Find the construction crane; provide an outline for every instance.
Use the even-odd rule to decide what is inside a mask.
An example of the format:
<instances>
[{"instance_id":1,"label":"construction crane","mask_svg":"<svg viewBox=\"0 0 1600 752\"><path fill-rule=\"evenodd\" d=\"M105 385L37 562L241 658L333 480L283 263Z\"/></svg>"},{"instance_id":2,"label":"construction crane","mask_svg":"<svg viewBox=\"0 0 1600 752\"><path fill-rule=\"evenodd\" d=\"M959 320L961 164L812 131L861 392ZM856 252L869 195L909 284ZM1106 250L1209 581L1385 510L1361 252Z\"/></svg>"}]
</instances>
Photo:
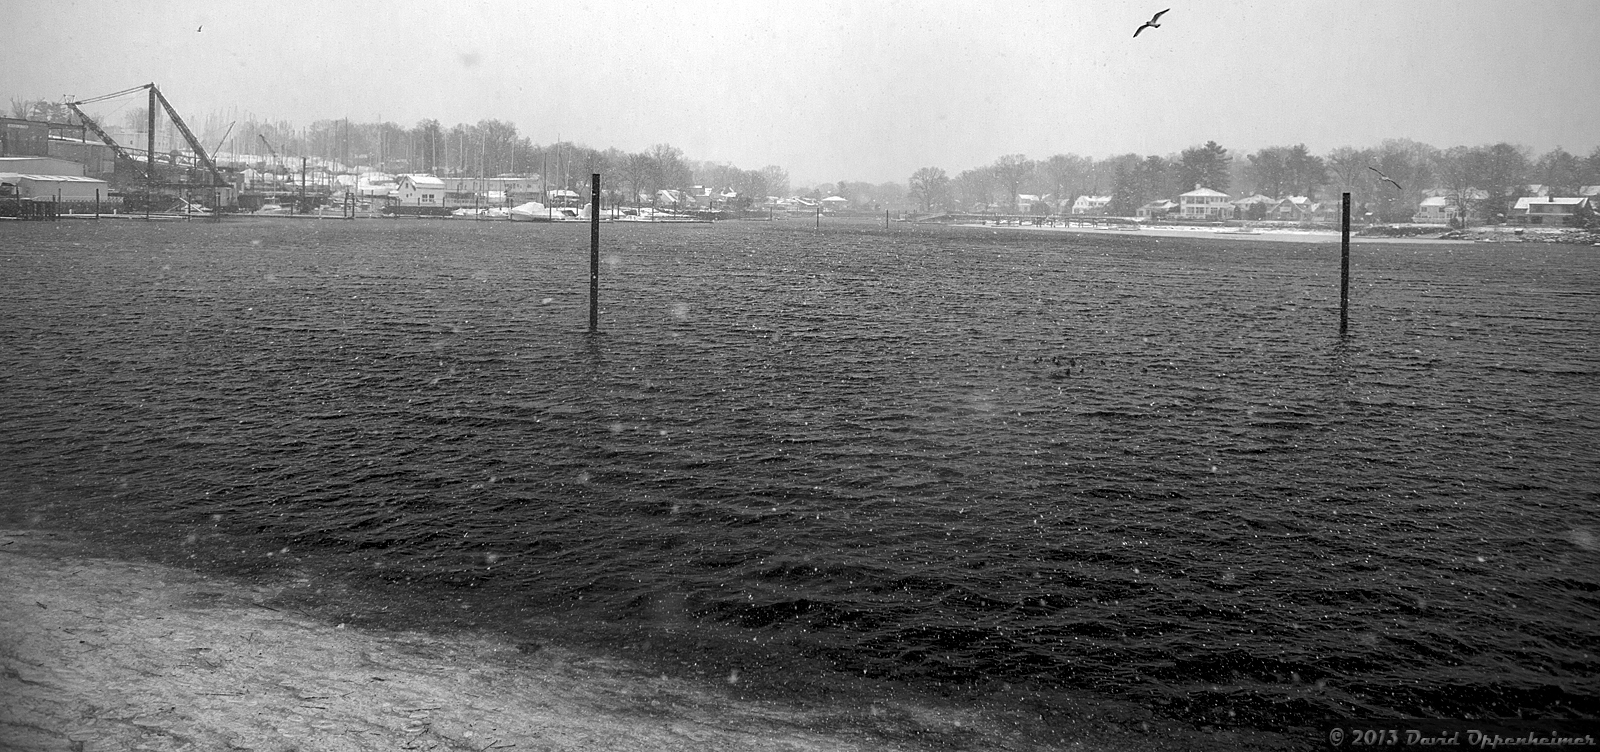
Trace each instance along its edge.
<instances>
[{"instance_id":1,"label":"construction crane","mask_svg":"<svg viewBox=\"0 0 1600 752\"><path fill-rule=\"evenodd\" d=\"M67 102L66 106L79 118L82 123L106 144L110 147L117 158L136 163L136 159L122 148L110 135L105 132L97 122L78 107L76 102Z\"/></svg>"},{"instance_id":2,"label":"construction crane","mask_svg":"<svg viewBox=\"0 0 1600 752\"><path fill-rule=\"evenodd\" d=\"M274 147L266 138L263 134L258 133L258 137L263 144L267 147L273 159L273 163L274 167L277 167L279 162L279 157Z\"/></svg>"},{"instance_id":3,"label":"construction crane","mask_svg":"<svg viewBox=\"0 0 1600 752\"><path fill-rule=\"evenodd\" d=\"M210 175L213 186L224 187L230 185L221 175L208 153L174 108L153 82L106 95L83 100L67 102L66 105L120 157L134 161L95 121L84 113L79 106L117 97L143 89L149 92L150 103L149 112L152 125L150 137L152 146L147 149L148 178L153 181L155 177L155 158L153 146L154 135L153 131L154 115L157 103L163 108L185 139L200 163Z\"/></svg>"},{"instance_id":4,"label":"construction crane","mask_svg":"<svg viewBox=\"0 0 1600 752\"><path fill-rule=\"evenodd\" d=\"M225 143L233 128L237 124L237 120L230 123L230 124L224 134L219 141L216 147L213 148L212 153L216 153L220 151L222 145Z\"/></svg>"}]
</instances>

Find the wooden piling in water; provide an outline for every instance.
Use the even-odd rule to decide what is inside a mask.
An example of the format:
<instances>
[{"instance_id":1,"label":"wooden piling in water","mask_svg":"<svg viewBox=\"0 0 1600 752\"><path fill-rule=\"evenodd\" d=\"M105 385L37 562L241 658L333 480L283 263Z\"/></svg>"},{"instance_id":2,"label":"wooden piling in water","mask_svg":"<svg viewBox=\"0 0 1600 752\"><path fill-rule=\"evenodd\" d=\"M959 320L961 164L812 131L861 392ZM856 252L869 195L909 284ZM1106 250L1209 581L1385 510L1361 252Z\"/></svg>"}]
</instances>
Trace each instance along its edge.
<instances>
[{"instance_id":1,"label":"wooden piling in water","mask_svg":"<svg viewBox=\"0 0 1600 752\"><path fill-rule=\"evenodd\" d=\"M1341 269L1340 311L1339 332L1341 337L1347 336L1348 318L1348 295L1350 260L1350 230L1351 196L1350 192L1344 192L1342 196Z\"/></svg>"},{"instance_id":2,"label":"wooden piling in water","mask_svg":"<svg viewBox=\"0 0 1600 752\"><path fill-rule=\"evenodd\" d=\"M598 318L599 268L599 257L600 231L599 216L601 189L601 175L593 172L592 176L590 238L590 291L589 332L597 332Z\"/></svg>"}]
</instances>

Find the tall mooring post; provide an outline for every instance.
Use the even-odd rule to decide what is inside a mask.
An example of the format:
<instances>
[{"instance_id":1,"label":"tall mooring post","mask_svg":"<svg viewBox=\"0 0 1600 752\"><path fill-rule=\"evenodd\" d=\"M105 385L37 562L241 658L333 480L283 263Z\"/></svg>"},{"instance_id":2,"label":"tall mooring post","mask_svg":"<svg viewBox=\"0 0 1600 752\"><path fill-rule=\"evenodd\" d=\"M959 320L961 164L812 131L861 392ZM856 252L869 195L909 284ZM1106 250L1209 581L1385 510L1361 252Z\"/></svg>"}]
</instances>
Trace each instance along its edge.
<instances>
[{"instance_id":1,"label":"tall mooring post","mask_svg":"<svg viewBox=\"0 0 1600 752\"><path fill-rule=\"evenodd\" d=\"M147 166L145 208L145 220L150 220L151 205L154 201L155 187L157 176L155 161L155 141L156 115L158 103L155 86L151 84L148 88L147 137Z\"/></svg>"},{"instance_id":2,"label":"tall mooring post","mask_svg":"<svg viewBox=\"0 0 1600 752\"><path fill-rule=\"evenodd\" d=\"M599 266L601 186L601 174L593 173L592 180L590 219L590 289L589 328L591 333L597 332L598 320Z\"/></svg>"},{"instance_id":3,"label":"tall mooring post","mask_svg":"<svg viewBox=\"0 0 1600 752\"><path fill-rule=\"evenodd\" d=\"M1348 296L1350 261L1350 232L1351 196L1350 192L1344 192L1342 196L1341 269L1340 310L1339 333L1341 337L1347 335L1348 317Z\"/></svg>"}]
</instances>

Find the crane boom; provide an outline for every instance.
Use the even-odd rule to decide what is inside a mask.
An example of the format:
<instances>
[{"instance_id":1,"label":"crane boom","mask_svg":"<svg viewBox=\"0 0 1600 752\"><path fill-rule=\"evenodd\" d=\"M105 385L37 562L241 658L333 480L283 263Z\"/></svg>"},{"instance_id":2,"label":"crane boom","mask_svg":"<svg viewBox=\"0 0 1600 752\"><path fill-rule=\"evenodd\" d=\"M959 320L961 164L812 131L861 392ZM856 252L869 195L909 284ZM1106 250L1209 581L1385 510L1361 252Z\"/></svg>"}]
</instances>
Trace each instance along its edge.
<instances>
[{"instance_id":1,"label":"crane boom","mask_svg":"<svg viewBox=\"0 0 1600 752\"><path fill-rule=\"evenodd\" d=\"M225 186L230 185L221 176L214 162L175 109L153 83L148 85L171 119L203 165L212 177L214 186Z\"/></svg>"},{"instance_id":2,"label":"crane boom","mask_svg":"<svg viewBox=\"0 0 1600 752\"><path fill-rule=\"evenodd\" d=\"M77 101L70 101L65 103L84 123L91 130L121 158L133 161L132 157L103 130L96 121L85 113L78 105L101 101L140 90L148 90L161 105L184 137L200 162L210 174L213 185L218 187L230 185L219 172L214 162L175 109L160 91L153 82L103 96Z\"/></svg>"},{"instance_id":3,"label":"crane boom","mask_svg":"<svg viewBox=\"0 0 1600 752\"><path fill-rule=\"evenodd\" d=\"M220 140L217 146L212 149L213 153L218 152L223 144L226 143L228 137L237 121L233 121L229 126Z\"/></svg>"},{"instance_id":4,"label":"crane boom","mask_svg":"<svg viewBox=\"0 0 1600 752\"><path fill-rule=\"evenodd\" d=\"M72 110L90 130L112 149L114 154L119 158L130 161L135 161L113 138L100 127L98 123L81 110L76 102L67 102L66 106Z\"/></svg>"}]
</instances>

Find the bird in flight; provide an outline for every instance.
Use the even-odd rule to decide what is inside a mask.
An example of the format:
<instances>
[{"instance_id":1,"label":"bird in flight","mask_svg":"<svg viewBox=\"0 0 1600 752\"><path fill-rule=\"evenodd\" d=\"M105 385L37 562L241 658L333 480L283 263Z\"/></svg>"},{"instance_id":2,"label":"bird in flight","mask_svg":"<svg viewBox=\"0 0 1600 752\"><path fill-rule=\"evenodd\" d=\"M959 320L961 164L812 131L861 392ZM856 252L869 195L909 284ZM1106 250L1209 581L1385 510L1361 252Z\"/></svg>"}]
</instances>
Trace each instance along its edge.
<instances>
[{"instance_id":1,"label":"bird in flight","mask_svg":"<svg viewBox=\"0 0 1600 752\"><path fill-rule=\"evenodd\" d=\"M1170 8L1157 13L1147 22L1142 25L1135 31L1133 36L1136 37L1146 28L1160 28L1159 18L1171 9Z\"/></svg>"},{"instance_id":2,"label":"bird in flight","mask_svg":"<svg viewBox=\"0 0 1600 752\"><path fill-rule=\"evenodd\" d=\"M203 25L202 25L197 28L197 33L201 33L203 30Z\"/></svg>"},{"instance_id":3,"label":"bird in flight","mask_svg":"<svg viewBox=\"0 0 1600 752\"><path fill-rule=\"evenodd\" d=\"M1376 173L1382 181L1385 181L1393 185L1398 190L1404 191L1402 186L1399 183L1385 175L1376 168L1369 165L1369 169Z\"/></svg>"}]
</instances>

